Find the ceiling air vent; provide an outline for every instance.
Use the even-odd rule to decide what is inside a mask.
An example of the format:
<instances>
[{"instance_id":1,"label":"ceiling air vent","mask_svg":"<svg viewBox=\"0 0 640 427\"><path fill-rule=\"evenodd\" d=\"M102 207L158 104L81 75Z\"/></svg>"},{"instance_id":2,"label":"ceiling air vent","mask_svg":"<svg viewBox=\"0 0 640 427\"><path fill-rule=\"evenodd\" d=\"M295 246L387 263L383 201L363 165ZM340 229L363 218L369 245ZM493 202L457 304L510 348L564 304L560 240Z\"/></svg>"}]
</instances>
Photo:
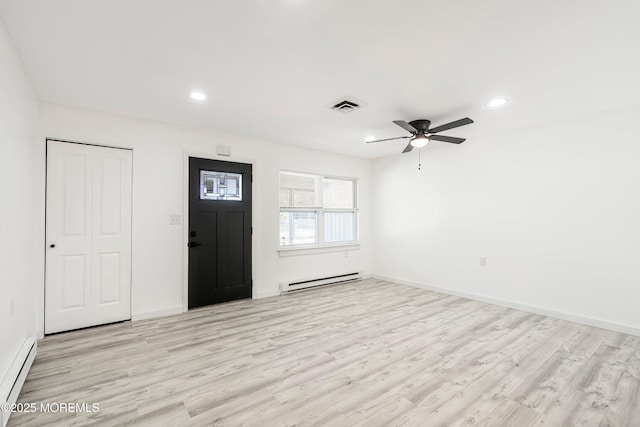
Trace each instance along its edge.
<instances>
[{"instance_id":1,"label":"ceiling air vent","mask_svg":"<svg viewBox=\"0 0 640 427\"><path fill-rule=\"evenodd\" d=\"M344 100L337 103L331 107L331 109L342 112L343 113L348 113L355 110L360 108L360 105L355 102L347 100Z\"/></svg>"}]
</instances>

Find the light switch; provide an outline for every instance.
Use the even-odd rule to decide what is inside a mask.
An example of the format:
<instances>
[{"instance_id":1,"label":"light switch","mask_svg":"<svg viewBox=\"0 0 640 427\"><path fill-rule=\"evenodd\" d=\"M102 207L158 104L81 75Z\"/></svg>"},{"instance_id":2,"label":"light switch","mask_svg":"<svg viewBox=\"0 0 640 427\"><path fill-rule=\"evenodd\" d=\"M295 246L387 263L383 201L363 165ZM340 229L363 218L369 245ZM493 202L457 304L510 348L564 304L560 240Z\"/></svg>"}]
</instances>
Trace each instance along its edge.
<instances>
[{"instance_id":1,"label":"light switch","mask_svg":"<svg viewBox=\"0 0 640 427\"><path fill-rule=\"evenodd\" d=\"M181 219L181 215L170 215L170 225L179 225L182 223Z\"/></svg>"}]
</instances>

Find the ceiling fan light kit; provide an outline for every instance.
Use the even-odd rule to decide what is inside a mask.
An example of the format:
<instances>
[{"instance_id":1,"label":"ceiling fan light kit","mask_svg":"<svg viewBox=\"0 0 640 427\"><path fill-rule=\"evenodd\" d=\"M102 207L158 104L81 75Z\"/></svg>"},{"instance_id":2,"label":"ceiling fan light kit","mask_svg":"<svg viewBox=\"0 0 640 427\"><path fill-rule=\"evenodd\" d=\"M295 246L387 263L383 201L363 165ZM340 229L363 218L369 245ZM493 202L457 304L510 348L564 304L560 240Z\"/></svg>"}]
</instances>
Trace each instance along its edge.
<instances>
[{"instance_id":1,"label":"ceiling fan light kit","mask_svg":"<svg viewBox=\"0 0 640 427\"><path fill-rule=\"evenodd\" d=\"M416 148L420 148L425 146L429 143L430 139L426 135L422 134L418 134L410 140L410 144L414 147Z\"/></svg>"},{"instance_id":2,"label":"ceiling fan light kit","mask_svg":"<svg viewBox=\"0 0 640 427\"><path fill-rule=\"evenodd\" d=\"M467 139L440 135L436 135L440 132L473 123L473 120L467 117L434 128L430 128L431 122L428 120L415 120L407 123L407 122L400 120L393 121L393 123L401 127L412 135L378 140L367 141L367 143L374 143L393 140L404 139L409 139L409 143L402 152L404 153L412 151L414 147L419 148L426 146L431 140L450 143L459 144Z\"/></svg>"}]
</instances>

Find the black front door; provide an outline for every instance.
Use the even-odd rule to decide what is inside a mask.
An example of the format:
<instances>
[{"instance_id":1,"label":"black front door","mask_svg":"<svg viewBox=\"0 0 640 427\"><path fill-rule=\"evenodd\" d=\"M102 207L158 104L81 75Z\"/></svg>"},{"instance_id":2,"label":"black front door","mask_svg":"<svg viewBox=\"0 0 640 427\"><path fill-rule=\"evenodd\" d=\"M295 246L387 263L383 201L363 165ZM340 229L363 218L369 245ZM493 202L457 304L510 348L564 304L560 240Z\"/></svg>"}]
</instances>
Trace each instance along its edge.
<instances>
[{"instance_id":1,"label":"black front door","mask_svg":"<svg viewBox=\"0 0 640 427\"><path fill-rule=\"evenodd\" d=\"M189 157L189 263L188 302L189 308L193 308L252 296L251 236L252 230L251 207L251 195L252 165Z\"/></svg>"}]
</instances>

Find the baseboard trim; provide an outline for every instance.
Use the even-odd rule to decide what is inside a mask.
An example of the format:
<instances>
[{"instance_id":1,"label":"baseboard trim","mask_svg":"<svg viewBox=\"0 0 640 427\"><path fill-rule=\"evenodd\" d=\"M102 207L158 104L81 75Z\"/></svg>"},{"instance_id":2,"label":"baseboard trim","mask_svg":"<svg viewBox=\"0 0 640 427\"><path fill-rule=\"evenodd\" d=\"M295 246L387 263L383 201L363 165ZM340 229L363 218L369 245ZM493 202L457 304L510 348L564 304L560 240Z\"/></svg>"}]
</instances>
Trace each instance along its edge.
<instances>
[{"instance_id":1,"label":"baseboard trim","mask_svg":"<svg viewBox=\"0 0 640 427\"><path fill-rule=\"evenodd\" d=\"M399 284L437 292L501 306L551 317L587 325L636 336L640 336L640 328L630 325L595 318L587 317L526 304L470 293L458 291L446 288L389 277L374 274L373 278L387 281Z\"/></svg>"},{"instance_id":2,"label":"baseboard trim","mask_svg":"<svg viewBox=\"0 0 640 427\"><path fill-rule=\"evenodd\" d=\"M262 291L254 291L252 297L254 299L258 299L277 296L280 296L280 292L278 288L274 290Z\"/></svg>"},{"instance_id":3,"label":"baseboard trim","mask_svg":"<svg viewBox=\"0 0 640 427\"><path fill-rule=\"evenodd\" d=\"M158 310L132 314L132 321L137 321L167 316L171 315L180 314L184 312L183 308L180 304L180 306L171 307L166 309Z\"/></svg>"},{"instance_id":4,"label":"baseboard trim","mask_svg":"<svg viewBox=\"0 0 640 427\"><path fill-rule=\"evenodd\" d=\"M36 337L28 337L25 341L10 367L8 372L0 384L0 404L6 403L10 405L16 403L23 385L26 379L37 352L37 342ZM4 412L0 410L0 426L4 427L7 425L11 412Z\"/></svg>"}]
</instances>

